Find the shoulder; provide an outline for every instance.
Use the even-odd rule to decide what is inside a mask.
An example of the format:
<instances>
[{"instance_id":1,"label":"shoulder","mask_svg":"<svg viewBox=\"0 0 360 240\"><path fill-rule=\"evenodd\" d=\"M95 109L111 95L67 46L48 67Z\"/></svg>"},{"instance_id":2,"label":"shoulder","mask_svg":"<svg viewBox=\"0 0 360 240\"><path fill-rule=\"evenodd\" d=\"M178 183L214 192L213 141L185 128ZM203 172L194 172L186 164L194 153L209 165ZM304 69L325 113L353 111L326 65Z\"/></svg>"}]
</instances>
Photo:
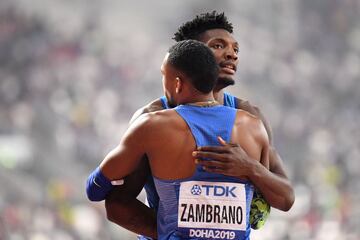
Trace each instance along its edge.
<instances>
[{"instance_id":1,"label":"shoulder","mask_svg":"<svg viewBox=\"0 0 360 240\"><path fill-rule=\"evenodd\" d=\"M179 120L176 113L174 109L163 110L159 111L146 113L142 114L132 122L131 122L126 135L130 136L134 139L136 139L141 142L144 146L151 143L154 143L154 138L159 140L166 136L171 135L175 131L181 130Z\"/></svg>"},{"instance_id":2,"label":"shoulder","mask_svg":"<svg viewBox=\"0 0 360 240\"><path fill-rule=\"evenodd\" d=\"M259 124L260 126L261 121L258 117L252 114L247 111L241 109L237 109L236 112L235 124L236 126L247 127L257 127Z\"/></svg>"},{"instance_id":3,"label":"shoulder","mask_svg":"<svg viewBox=\"0 0 360 240\"><path fill-rule=\"evenodd\" d=\"M235 98L237 109L240 109L249 113L253 115L262 121L262 123L265 128L269 138L270 142L272 142L272 131L269 123L260 109L260 108L255 105L251 104L249 101L237 98L236 96Z\"/></svg>"},{"instance_id":4,"label":"shoulder","mask_svg":"<svg viewBox=\"0 0 360 240\"><path fill-rule=\"evenodd\" d=\"M174 109L161 109L156 111L150 112L145 112L140 115L130 124L133 125L144 128L152 128L165 126L162 124L167 124L173 122L174 118L176 118L177 115Z\"/></svg>"},{"instance_id":5,"label":"shoulder","mask_svg":"<svg viewBox=\"0 0 360 240\"><path fill-rule=\"evenodd\" d=\"M259 117L252 114L244 110L237 110L237 113L235 121L235 126L240 130L245 133L247 133L252 136L255 140L262 142L268 141L269 137L266 129L263 122Z\"/></svg>"},{"instance_id":6,"label":"shoulder","mask_svg":"<svg viewBox=\"0 0 360 240\"><path fill-rule=\"evenodd\" d=\"M159 111L164 109L161 101L159 97L158 99L154 100L148 104L142 107L135 112L132 117L130 121L130 123L134 122L137 118L143 114L148 113Z\"/></svg>"},{"instance_id":7,"label":"shoulder","mask_svg":"<svg viewBox=\"0 0 360 240\"><path fill-rule=\"evenodd\" d=\"M245 100L235 97L235 98L237 109L240 109L250 113L255 116L260 117L258 118L262 117L259 115L262 115L260 110L257 106L250 103L249 101Z\"/></svg>"}]
</instances>

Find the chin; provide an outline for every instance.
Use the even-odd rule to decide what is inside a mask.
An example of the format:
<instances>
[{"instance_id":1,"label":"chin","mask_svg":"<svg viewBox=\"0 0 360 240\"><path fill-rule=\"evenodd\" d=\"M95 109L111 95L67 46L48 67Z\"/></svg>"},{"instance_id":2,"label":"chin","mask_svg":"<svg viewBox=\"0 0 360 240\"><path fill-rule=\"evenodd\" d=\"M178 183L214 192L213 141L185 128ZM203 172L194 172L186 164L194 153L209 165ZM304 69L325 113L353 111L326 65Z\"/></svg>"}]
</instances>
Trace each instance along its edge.
<instances>
[{"instance_id":1,"label":"chin","mask_svg":"<svg viewBox=\"0 0 360 240\"><path fill-rule=\"evenodd\" d=\"M220 86L222 86L224 88L228 86L234 85L235 84L235 80L231 77L225 76L219 76L217 85Z\"/></svg>"}]
</instances>

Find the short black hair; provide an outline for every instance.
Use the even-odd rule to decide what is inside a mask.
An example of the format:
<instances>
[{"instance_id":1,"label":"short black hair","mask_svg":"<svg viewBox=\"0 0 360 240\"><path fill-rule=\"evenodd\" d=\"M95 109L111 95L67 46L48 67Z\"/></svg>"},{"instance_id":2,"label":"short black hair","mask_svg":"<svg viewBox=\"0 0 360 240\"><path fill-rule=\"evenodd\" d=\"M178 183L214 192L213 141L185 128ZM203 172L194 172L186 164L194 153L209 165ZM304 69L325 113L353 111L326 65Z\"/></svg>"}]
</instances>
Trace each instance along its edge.
<instances>
[{"instance_id":1,"label":"short black hair","mask_svg":"<svg viewBox=\"0 0 360 240\"><path fill-rule=\"evenodd\" d=\"M183 40L192 39L199 40L199 36L204 32L211 29L224 29L230 33L233 33L233 28L232 24L228 21L226 16L222 13L218 13L215 11L209 12L198 15L192 20L187 22L180 26L178 30L174 35L173 39L178 42Z\"/></svg>"},{"instance_id":2,"label":"short black hair","mask_svg":"<svg viewBox=\"0 0 360 240\"><path fill-rule=\"evenodd\" d=\"M218 78L219 72L219 68L214 55L210 49L206 45L201 42L194 40L185 40L177 43L171 47L170 47L168 56L167 63L171 64L173 67L182 72L189 78L192 85L199 91L203 93L208 93L212 91L216 84Z\"/></svg>"}]
</instances>

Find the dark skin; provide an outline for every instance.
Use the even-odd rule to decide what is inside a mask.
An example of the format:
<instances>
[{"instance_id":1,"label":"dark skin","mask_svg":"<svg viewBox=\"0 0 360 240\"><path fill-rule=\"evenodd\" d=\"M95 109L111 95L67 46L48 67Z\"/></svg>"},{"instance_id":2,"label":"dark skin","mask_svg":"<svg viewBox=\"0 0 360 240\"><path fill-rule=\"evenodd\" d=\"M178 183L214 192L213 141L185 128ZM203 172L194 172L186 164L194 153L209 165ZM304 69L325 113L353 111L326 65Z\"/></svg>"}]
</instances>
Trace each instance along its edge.
<instances>
[{"instance_id":1,"label":"dark skin","mask_svg":"<svg viewBox=\"0 0 360 240\"><path fill-rule=\"evenodd\" d=\"M258 162L253 160L244 150L239 144L223 143L223 146L217 147L203 147L197 151L194 156L194 160L205 167L211 165L221 165L219 172L227 175L243 177L250 179L253 183L261 192L266 200L271 206L284 211L288 211L294 203L294 191L284 169L283 162L273 146L270 146L269 153L269 170ZM141 202L136 199L151 172L148 164L142 164L125 178L124 185L119 187L108 195L105 202L107 216L109 220L127 229L136 233L155 238L156 236L156 229L151 229L151 219L155 218L155 212L144 210ZM220 73L218 83L214 90L214 98L221 104L223 104L223 89L234 82L233 78L236 71L236 67L238 62L238 44L230 33L222 29L208 30L201 34L199 40L205 43L213 52L220 67ZM272 134L270 126L258 108L243 100L237 99L237 108L246 111L262 120L268 135L270 143L272 143ZM155 112L163 109L160 99L157 99L139 110L133 115L132 122L144 113ZM207 156L213 160L205 162L196 159L201 156ZM141 162L146 162L146 156L143 156ZM213 170L205 168L209 171Z\"/></svg>"}]
</instances>

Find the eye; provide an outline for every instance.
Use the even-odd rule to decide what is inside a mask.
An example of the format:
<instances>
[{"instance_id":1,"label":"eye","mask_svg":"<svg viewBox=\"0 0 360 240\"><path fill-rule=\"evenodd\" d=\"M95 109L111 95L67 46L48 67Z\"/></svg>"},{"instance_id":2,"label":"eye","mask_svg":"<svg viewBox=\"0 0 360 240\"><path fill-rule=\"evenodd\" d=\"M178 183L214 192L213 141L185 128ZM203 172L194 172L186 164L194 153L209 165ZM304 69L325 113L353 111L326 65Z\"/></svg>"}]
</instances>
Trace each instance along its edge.
<instances>
[{"instance_id":1,"label":"eye","mask_svg":"<svg viewBox=\"0 0 360 240\"><path fill-rule=\"evenodd\" d=\"M239 49L238 48L234 48L234 51L237 55L239 53Z\"/></svg>"},{"instance_id":2,"label":"eye","mask_svg":"<svg viewBox=\"0 0 360 240\"><path fill-rule=\"evenodd\" d=\"M221 44L217 43L218 44L214 44L212 47L215 49L222 49L225 47Z\"/></svg>"}]
</instances>

